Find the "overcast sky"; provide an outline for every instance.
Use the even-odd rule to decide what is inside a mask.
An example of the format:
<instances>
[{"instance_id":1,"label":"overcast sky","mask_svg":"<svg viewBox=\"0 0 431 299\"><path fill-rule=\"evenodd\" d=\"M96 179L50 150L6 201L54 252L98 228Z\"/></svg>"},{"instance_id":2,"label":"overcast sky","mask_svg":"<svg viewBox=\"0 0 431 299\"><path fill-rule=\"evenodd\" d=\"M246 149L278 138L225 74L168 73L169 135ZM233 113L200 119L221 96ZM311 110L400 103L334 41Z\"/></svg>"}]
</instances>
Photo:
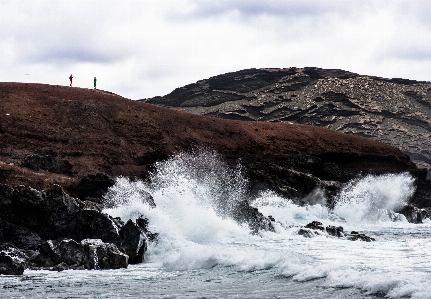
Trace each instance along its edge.
<instances>
[{"instance_id":1,"label":"overcast sky","mask_svg":"<svg viewBox=\"0 0 431 299\"><path fill-rule=\"evenodd\" d=\"M224 73L250 68L274 68L303 67L338 68L361 74L392 78L397 77L419 80L431 81L431 0L398 0L342 0L336 1L312 0L174 0L170 1L96 0L18 0L0 0L0 81L33 82L68 86L68 76L73 73L75 87L92 88L94 75L98 77L98 87L132 99L138 99L164 95L181 86Z\"/></svg>"}]
</instances>

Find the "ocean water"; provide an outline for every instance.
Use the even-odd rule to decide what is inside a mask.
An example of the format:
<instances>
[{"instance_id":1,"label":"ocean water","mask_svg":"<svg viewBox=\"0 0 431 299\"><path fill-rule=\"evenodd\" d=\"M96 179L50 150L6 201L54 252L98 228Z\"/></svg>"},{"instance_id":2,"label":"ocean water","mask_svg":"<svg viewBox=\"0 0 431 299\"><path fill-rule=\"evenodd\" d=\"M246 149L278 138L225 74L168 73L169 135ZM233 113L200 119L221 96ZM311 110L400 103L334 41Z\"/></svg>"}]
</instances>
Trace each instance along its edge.
<instances>
[{"instance_id":1,"label":"ocean water","mask_svg":"<svg viewBox=\"0 0 431 299\"><path fill-rule=\"evenodd\" d=\"M202 151L193 154L181 154L157 165L149 183L119 178L106 197L114 206L104 211L126 221L143 215L150 220L150 230L161 233L158 243L150 245L143 263L119 270L89 271L67 271L59 272L26 270L23 276L0 276L0 298L352 298L431 298L431 255L430 251L431 221L418 225L408 223L403 216L390 211L406 203L414 191L412 178L407 174L362 177L347 184L340 193L334 212L319 204L301 207L267 189L251 202L265 215L274 216L276 232L262 232L252 235L246 225L238 224L228 216L235 202L247 198L247 180L243 175L240 164L234 169L227 167L215 153ZM354 230L375 238L375 242L352 241L323 234L308 239L298 234L299 228L314 220L330 225L343 226L346 232ZM151 194L158 207L152 209L145 200L146 194ZM318 203L325 199L317 189L313 195Z\"/></svg>"}]
</instances>

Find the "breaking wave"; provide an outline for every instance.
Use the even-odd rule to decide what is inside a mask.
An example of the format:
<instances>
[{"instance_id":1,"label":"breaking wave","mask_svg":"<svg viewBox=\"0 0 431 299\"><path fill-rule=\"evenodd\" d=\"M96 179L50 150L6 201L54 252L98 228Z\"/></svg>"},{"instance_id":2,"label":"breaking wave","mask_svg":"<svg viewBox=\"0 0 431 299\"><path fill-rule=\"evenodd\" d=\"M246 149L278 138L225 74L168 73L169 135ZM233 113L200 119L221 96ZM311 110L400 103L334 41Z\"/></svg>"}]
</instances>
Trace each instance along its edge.
<instances>
[{"instance_id":1,"label":"breaking wave","mask_svg":"<svg viewBox=\"0 0 431 299\"><path fill-rule=\"evenodd\" d=\"M429 278L424 271L418 271L403 259L405 255L425 248L425 243L415 242L406 237L404 251L399 250L400 244L392 230L400 227L377 226L379 223L397 221L405 229L409 229L410 224L392 210L405 204L414 191L413 178L407 174L368 176L350 182L343 187L333 211L320 204L304 206L295 205L292 200L284 198L269 190L263 192L255 198L247 198L248 181L244 176L240 165L230 169L215 152L200 151L191 154L183 153L157 164L156 168L147 181L131 180L127 178L117 178L116 183L105 196L111 206L104 211L113 216L134 220L142 214L149 219L149 229L160 234L159 242L150 246L146 256L146 267L152 267L173 271L190 271L206 269L223 273L240 273L244 271L264 275L274 284L274 277L282 276L296 283L314 282L316 286L335 288L358 288L369 294L380 294L394 298L405 296L412 298L427 291L425 281ZM368 228L368 233L386 236L384 240L371 243L349 241L323 235L308 239L298 235L298 228L314 220L334 225L345 225L349 228ZM257 235L252 235L249 228L234 221L229 215L234 203L247 199L265 215L274 217L276 232L262 232ZM415 263L425 261L421 256ZM416 289L412 289L408 285L414 285ZM372 228L366 223L373 223ZM150 204L154 201L156 208Z\"/></svg>"}]
</instances>

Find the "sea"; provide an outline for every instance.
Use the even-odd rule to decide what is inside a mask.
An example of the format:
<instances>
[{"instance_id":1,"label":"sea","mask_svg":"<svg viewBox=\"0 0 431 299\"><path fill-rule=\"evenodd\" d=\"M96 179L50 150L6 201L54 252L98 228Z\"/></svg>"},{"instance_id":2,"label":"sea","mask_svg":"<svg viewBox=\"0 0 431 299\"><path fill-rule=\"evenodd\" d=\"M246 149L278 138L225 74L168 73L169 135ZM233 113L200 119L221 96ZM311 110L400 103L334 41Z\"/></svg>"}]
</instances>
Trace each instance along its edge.
<instances>
[{"instance_id":1,"label":"sea","mask_svg":"<svg viewBox=\"0 0 431 299\"><path fill-rule=\"evenodd\" d=\"M281 197L271 190L264 190L256 195L249 195L249 182L240 164L229 168L215 152L204 150L198 152L178 154L163 162L158 162L149 179L145 181L120 177L106 195L106 201L112 204L104 211L114 217L134 220L142 215L149 219L149 230L159 233L159 241L149 244L143 263L118 270L67 270L63 272L26 270L22 276L0 276L0 298L244 298L431 298L431 222L426 219L423 224L409 224L403 215L392 212L407 203L414 191L414 180L408 173L377 176L362 176L346 184L337 197L337 204L333 210L326 209L324 193L317 189L307 197L313 205L299 206L291 199ZM234 208L235 203L246 199L263 214L274 218L275 232L262 231L253 234L246 224L237 223L230 217L229 209ZM325 225L342 226L345 232L356 231L376 239L374 242L352 241L322 233L305 237L298 234L299 229L312 221L318 221ZM151 195L157 207L152 208L147 199Z\"/></svg>"}]
</instances>

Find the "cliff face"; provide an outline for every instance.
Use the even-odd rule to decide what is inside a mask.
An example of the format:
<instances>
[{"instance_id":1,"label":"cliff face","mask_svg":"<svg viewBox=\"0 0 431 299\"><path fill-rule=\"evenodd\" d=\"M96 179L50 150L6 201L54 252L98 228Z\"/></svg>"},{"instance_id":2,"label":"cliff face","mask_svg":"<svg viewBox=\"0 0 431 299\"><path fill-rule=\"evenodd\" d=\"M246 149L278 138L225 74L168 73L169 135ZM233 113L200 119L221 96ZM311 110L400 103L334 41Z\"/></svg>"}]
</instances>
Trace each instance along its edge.
<instances>
[{"instance_id":1,"label":"cliff face","mask_svg":"<svg viewBox=\"0 0 431 299\"><path fill-rule=\"evenodd\" d=\"M19 184L29 185L37 189L44 189L57 182L68 190L83 176L102 172L114 177L119 175L145 177L154 163L176 153L202 147L216 151L231 165L241 160L250 179L254 191L260 188L269 188L292 198L301 198L317 187L321 187L329 193L336 191L340 184L362 173L396 173L408 171L418 178L418 187L424 182L424 174L400 150L377 141L313 126L282 123L228 120L192 114L182 111L130 100L102 91L36 84L0 83L0 183L15 186ZM431 206L426 188L421 188L414 200L424 206Z\"/></svg>"},{"instance_id":2,"label":"cliff face","mask_svg":"<svg viewBox=\"0 0 431 299\"><path fill-rule=\"evenodd\" d=\"M217 76L182 87L165 96L142 100L150 103L179 108L192 113L239 120L254 120L274 122L286 122L315 125L342 132L370 138L392 145L402 150L421 168L431 169L431 83L400 79L387 79L360 75L344 71L313 68L289 68L287 69L249 69ZM431 171L427 176L431 177Z\"/></svg>"}]
</instances>

